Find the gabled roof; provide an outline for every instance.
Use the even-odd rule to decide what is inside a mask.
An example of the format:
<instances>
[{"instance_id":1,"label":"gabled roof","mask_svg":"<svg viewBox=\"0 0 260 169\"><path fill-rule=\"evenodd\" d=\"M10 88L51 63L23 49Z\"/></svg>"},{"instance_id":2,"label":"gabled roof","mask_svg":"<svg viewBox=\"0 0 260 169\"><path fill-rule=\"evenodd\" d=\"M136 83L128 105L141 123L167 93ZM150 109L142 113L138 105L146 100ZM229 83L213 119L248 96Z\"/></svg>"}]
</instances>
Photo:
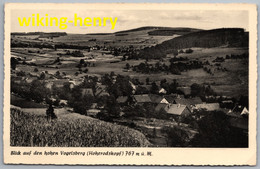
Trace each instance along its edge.
<instances>
[{"instance_id":1,"label":"gabled roof","mask_svg":"<svg viewBox=\"0 0 260 169\"><path fill-rule=\"evenodd\" d=\"M174 101L175 104L188 105L190 105L190 103L188 99L179 98L175 98Z\"/></svg>"},{"instance_id":2,"label":"gabled roof","mask_svg":"<svg viewBox=\"0 0 260 169\"><path fill-rule=\"evenodd\" d=\"M220 108L219 103L204 103L200 104L197 104L194 106L198 109L205 109L209 111L219 110L218 109Z\"/></svg>"},{"instance_id":3,"label":"gabled roof","mask_svg":"<svg viewBox=\"0 0 260 169\"><path fill-rule=\"evenodd\" d=\"M178 98L174 99L174 101L176 104L187 105L192 105L201 104L202 102L202 100L198 97L194 97L196 98L191 98L187 99L183 98Z\"/></svg>"},{"instance_id":4,"label":"gabled roof","mask_svg":"<svg viewBox=\"0 0 260 169\"><path fill-rule=\"evenodd\" d=\"M188 112L189 110L186 105L175 104L171 104L170 106L169 104L169 108L168 106L166 112L170 114L177 115L182 115L182 114L186 108Z\"/></svg>"},{"instance_id":5,"label":"gabled roof","mask_svg":"<svg viewBox=\"0 0 260 169\"><path fill-rule=\"evenodd\" d=\"M137 87L146 88L146 90L151 91L152 85L140 85Z\"/></svg>"},{"instance_id":6,"label":"gabled roof","mask_svg":"<svg viewBox=\"0 0 260 169\"><path fill-rule=\"evenodd\" d=\"M162 101L163 97L159 95L151 94L149 96L151 100L152 103L160 103Z\"/></svg>"},{"instance_id":7,"label":"gabled roof","mask_svg":"<svg viewBox=\"0 0 260 169\"><path fill-rule=\"evenodd\" d=\"M168 92L163 88L162 87L159 91L159 93L166 94Z\"/></svg>"},{"instance_id":8,"label":"gabled roof","mask_svg":"<svg viewBox=\"0 0 260 169\"><path fill-rule=\"evenodd\" d=\"M145 95L135 95L133 96L134 100L138 103L151 103L152 102L148 94L143 94Z\"/></svg>"},{"instance_id":9,"label":"gabled roof","mask_svg":"<svg viewBox=\"0 0 260 169\"><path fill-rule=\"evenodd\" d=\"M238 105L234 107L232 111L234 113L241 115L245 114L249 114L248 109L244 106Z\"/></svg>"},{"instance_id":10,"label":"gabled roof","mask_svg":"<svg viewBox=\"0 0 260 169\"><path fill-rule=\"evenodd\" d=\"M177 95L164 95L163 97L170 103L174 103L174 102L177 97Z\"/></svg>"},{"instance_id":11,"label":"gabled roof","mask_svg":"<svg viewBox=\"0 0 260 169\"><path fill-rule=\"evenodd\" d=\"M109 94L106 90L106 86L104 85L98 85L98 87L96 89L95 96L102 96L106 95L109 96Z\"/></svg>"},{"instance_id":12,"label":"gabled roof","mask_svg":"<svg viewBox=\"0 0 260 169\"><path fill-rule=\"evenodd\" d=\"M203 103L200 97L193 97L195 98L190 98L188 99L191 105L199 104Z\"/></svg>"},{"instance_id":13,"label":"gabled roof","mask_svg":"<svg viewBox=\"0 0 260 169\"><path fill-rule=\"evenodd\" d=\"M165 108L169 105L164 103L160 103L155 107L155 111L158 112L162 110L162 109L165 110Z\"/></svg>"}]
</instances>

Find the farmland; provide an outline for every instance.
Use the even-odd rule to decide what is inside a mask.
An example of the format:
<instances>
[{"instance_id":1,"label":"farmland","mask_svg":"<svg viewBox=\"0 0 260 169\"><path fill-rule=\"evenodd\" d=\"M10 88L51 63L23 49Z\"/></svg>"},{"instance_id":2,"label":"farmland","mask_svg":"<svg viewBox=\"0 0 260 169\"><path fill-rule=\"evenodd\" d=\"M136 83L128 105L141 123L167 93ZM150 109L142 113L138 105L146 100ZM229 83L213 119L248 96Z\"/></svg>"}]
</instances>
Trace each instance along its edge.
<instances>
[{"instance_id":1,"label":"farmland","mask_svg":"<svg viewBox=\"0 0 260 169\"><path fill-rule=\"evenodd\" d=\"M176 147L201 146L200 139L208 132L212 132L209 142L205 142L205 146L246 146L247 142L243 140L235 145L225 145L225 139L235 139L241 136L246 139L248 114L248 76L249 58L247 42L247 32L235 29L200 30L192 29L147 27L107 34L64 34L63 36L47 37L36 36L35 33L22 35L12 35L11 42L11 104L20 107L22 111L11 109L11 128L12 146L99 147L113 146L118 147L138 147L142 146ZM50 121L46 120L46 110L48 106L54 109L54 114L58 117ZM217 124L208 130L202 127L208 125L207 118L211 121L217 118L222 125ZM226 133L222 142L215 142L217 128ZM235 117L242 121L239 129L233 129L234 125L229 120ZM230 35L234 31L242 35L236 38ZM234 138L229 138L231 131L234 131ZM203 36L204 41L197 37ZM241 116L245 110L246 115ZM223 128L229 128L228 132Z\"/></svg>"},{"instance_id":2,"label":"farmland","mask_svg":"<svg viewBox=\"0 0 260 169\"><path fill-rule=\"evenodd\" d=\"M143 134L139 132L129 128L108 123L100 121L90 118L70 115L68 116L61 115L58 121L47 122L45 116L39 113L33 114L20 111L21 110L12 109L11 112L11 145L26 147L26 146L47 147L45 146L52 147L102 147L106 146L117 147L145 147L151 145L146 139Z\"/></svg>"},{"instance_id":3,"label":"farmland","mask_svg":"<svg viewBox=\"0 0 260 169\"><path fill-rule=\"evenodd\" d=\"M127 63L133 66L144 62L144 60L131 60L121 61L122 56L113 57L115 56L105 54L101 51L84 52L85 56L84 58L78 58L67 56L60 56L61 64L59 65L56 63L52 64L54 60L58 57L57 53L62 53L64 50L41 50L47 53L41 54L34 53L33 55L25 52L21 55L20 51L25 49L14 48L16 49L12 49L12 55L18 57L26 57L27 63L37 63L37 66L19 65L17 66L17 70L22 70L28 72L32 72L36 68L39 70L37 74L39 75L43 70L53 74L58 71L61 72L65 72L67 76L72 76L80 70L75 66L79 63L80 59L84 59L89 62L95 63L95 66L88 67L88 75L100 76L110 72L112 72L133 78L136 78L143 82L146 80L147 75L130 71L124 71L124 68ZM227 60L220 65L229 71L226 72L218 71L217 66L213 65L212 69L216 70L214 75L207 74L203 69L195 70L191 70L178 75L164 73L154 74L150 74L149 77L152 81L159 81L163 79L170 81L174 79L178 79L178 82L182 85L190 85L194 83L205 84L209 84L222 94L234 97L238 97L238 93L242 91L246 95L248 82L247 76L248 74L248 70L244 68L248 63L244 60ZM194 52L190 54L180 54L179 57L186 57L190 59L195 59L201 61L208 61L213 64L213 60L217 57L224 57L227 55L235 54L234 55L246 53L249 49L245 48L225 48L220 47L216 48L193 48ZM168 64L169 59L173 56L169 55L161 63ZM154 64L158 61L150 60L148 64ZM74 79L78 79L85 74L80 74ZM236 76L238 71L241 76ZM34 50L29 48L26 50ZM111 61L118 61L114 63Z\"/></svg>"}]
</instances>

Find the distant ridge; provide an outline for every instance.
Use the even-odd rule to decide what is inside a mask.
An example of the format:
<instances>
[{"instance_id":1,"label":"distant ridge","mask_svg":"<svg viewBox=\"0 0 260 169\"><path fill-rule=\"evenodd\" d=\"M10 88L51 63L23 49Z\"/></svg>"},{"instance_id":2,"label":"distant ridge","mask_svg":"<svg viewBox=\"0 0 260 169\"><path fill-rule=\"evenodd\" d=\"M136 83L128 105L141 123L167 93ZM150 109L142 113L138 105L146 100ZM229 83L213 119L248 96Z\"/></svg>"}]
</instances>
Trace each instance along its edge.
<instances>
[{"instance_id":1,"label":"distant ridge","mask_svg":"<svg viewBox=\"0 0 260 169\"><path fill-rule=\"evenodd\" d=\"M201 31L201 29L188 28L182 27L164 27L148 26L144 26L146 27L141 27L127 30L115 32L116 34L121 33L126 33L138 31L149 30L153 31L164 30L180 31L184 31L188 32L190 31L192 32L197 31Z\"/></svg>"},{"instance_id":2,"label":"distant ridge","mask_svg":"<svg viewBox=\"0 0 260 169\"><path fill-rule=\"evenodd\" d=\"M57 35L58 36L65 36L68 34L65 32L12 32L11 35L34 35L47 36L45 35L52 36L53 34L53 36Z\"/></svg>"},{"instance_id":3,"label":"distant ridge","mask_svg":"<svg viewBox=\"0 0 260 169\"><path fill-rule=\"evenodd\" d=\"M202 29L189 28L181 27L166 27L150 26L146 26L144 27L140 27L132 29L120 31L112 33L89 33L85 35L113 35L113 34L117 36L123 35L127 35L127 33L130 33L140 31L149 31L147 32L149 35L156 36L171 36L174 34L176 34L181 35L190 33L195 32L201 31Z\"/></svg>"},{"instance_id":4,"label":"distant ridge","mask_svg":"<svg viewBox=\"0 0 260 169\"><path fill-rule=\"evenodd\" d=\"M207 48L224 46L231 47L248 47L249 44L248 39L249 41L249 36L248 32L245 32L244 29L240 28L220 28L222 29L217 29L207 30L191 33L171 39L172 40L165 41L162 43L152 47L148 47L139 52L139 57L144 58L159 58L164 57L168 54L173 52L179 49L197 47L202 47Z\"/></svg>"}]
</instances>

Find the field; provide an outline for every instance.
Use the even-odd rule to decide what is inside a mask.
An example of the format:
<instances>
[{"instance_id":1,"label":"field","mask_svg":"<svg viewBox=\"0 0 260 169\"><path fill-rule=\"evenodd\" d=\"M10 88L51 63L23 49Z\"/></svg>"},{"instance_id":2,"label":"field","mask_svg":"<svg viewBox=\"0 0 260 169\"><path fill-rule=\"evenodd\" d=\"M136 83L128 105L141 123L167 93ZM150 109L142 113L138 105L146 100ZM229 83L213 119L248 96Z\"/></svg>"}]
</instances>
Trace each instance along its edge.
<instances>
[{"instance_id":1,"label":"field","mask_svg":"<svg viewBox=\"0 0 260 169\"><path fill-rule=\"evenodd\" d=\"M57 53L62 53L63 50L54 51L49 49L43 50L44 54L33 53L33 56L29 53L24 52L24 50L20 48L16 48L12 50L12 55L18 57L26 57L26 60L30 60L29 63L36 63L37 66L31 66L19 64L16 69L40 75L41 71L47 71L52 74L58 71L62 73L63 72L69 77L73 76L73 78L78 79L86 75L91 75L100 77L101 75L112 72L138 79L144 83L148 75L151 81L159 81L163 79L170 81L177 78L179 85L189 86L194 83L203 84L210 84L217 93L233 97L239 97L240 94L247 95L248 83L248 67L248 60L238 59L227 60L221 63L221 67L228 70L224 72L216 69L219 67L214 65L213 60L217 57L225 57L226 55L247 53L249 49L243 48L229 48L219 47L217 48L193 48L194 52L190 54L179 54L178 57L186 57L190 59L195 59L203 62L208 61L212 65L211 68L214 72L213 74L209 74L202 69L192 70L186 72L182 72L181 75L167 74L163 72L155 74L143 74L135 72L131 70L125 72L124 68L127 63L132 66L140 64L141 62L145 62L145 60L131 60L121 61L122 56L114 57L101 51L97 51L83 52L85 56L84 58L78 57L73 57L65 55L60 57L60 64L50 64L58 57ZM73 75L80 70L76 67L81 58L88 62L95 63L95 66L88 67L88 72L75 76ZM167 64L169 60L172 56L170 55L161 62ZM154 64L159 61L153 60L149 60L148 64ZM37 73L33 72L35 67L39 70ZM32 51L37 49L32 49L28 48ZM85 70L84 66L81 70ZM118 61L115 63L112 61Z\"/></svg>"},{"instance_id":2,"label":"field","mask_svg":"<svg viewBox=\"0 0 260 169\"><path fill-rule=\"evenodd\" d=\"M145 147L151 145L147 140L143 134L135 130L125 127L101 121L84 116L80 117L80 115L67 115L65 116L58 113L58 119L50 122L47 121L45 116L40 113L29 113L25 112L15 109L11 109L11 146L20 146L27 147L25 146L48 147L108 147L106 146L115 147Z\"/></svg>"}]
</instances>

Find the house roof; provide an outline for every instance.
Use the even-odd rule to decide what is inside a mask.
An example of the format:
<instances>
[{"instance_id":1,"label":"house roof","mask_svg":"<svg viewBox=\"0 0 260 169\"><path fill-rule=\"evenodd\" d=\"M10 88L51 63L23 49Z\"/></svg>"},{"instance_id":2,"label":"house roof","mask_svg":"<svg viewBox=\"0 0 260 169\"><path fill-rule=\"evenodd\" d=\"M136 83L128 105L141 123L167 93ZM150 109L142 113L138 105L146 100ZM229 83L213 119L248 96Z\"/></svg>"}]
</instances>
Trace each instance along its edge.
<instances>
[{"instance_id":1,"label":"house roof","mask_svg":"<svg viewBox=\"0 0 260 169\"><path fill-rule=\"evenodd\" d=\"M155 108L155 111L158 112L163 109L164 111L165 109L166 108L168 104L163 103L159 103Z\"/></svg>"},{"instance_id":2,"label":"house roof","mask_svg":"<svg viewBox=\"0 0 260 169\"><path fill-rule=\"evenodd\" d=\"M159 95L151 94L149 96L151 100L152 103L160 103L162 101L163 97Z\"/></svg>"},{"instance_id":3,"label":"house roof","mask_svg":"<svg viewBox=\"0 0 260 169\"><path fill-rule=\"evenodd\" d=\"M230 125L237 128L248 130L248 125L249 127L248 123L248 119L244 118L234 118L234 117L230 119Z\"/></svg>"},{"instance_id":4,"label":"house roof","mask_svg":"<svg viewBox=\"0 0 260 169\"><path fill-rule=\"evenodd\" d=\"M222 101L222 103L233 103L233 101L231 100L226 100Z\"/></svg>"},{"instance_id":5,"label":"house roof","mask_svg":"<svg viewBox=\"0 0 260 169\"><path fill-rule=\"evenodd\" d=\"M98 85L98 87L96 89L95 95L97 96L101 96L108 95L110 94L106 91L106 86L104 85Z\"/></svg>"},{"instance_id":6,"label":"house roof","mask_svg":"<svg viewBox=\"0 0 260 169\"><path fill-rule=\"evenodd\" d=\"M200 104L196 104L195 107L198 109L205 109L209 111L213 111L219 109L220 108L219 103L204 103Z\"/></svg>"},{"instance_id":7,"label":"house roof","mask_svg":"<svg viewBox=\"0 0 260 169\"><path fill-rule=\"evenodd\" d=\"M137 87L146 88L146 90L150 91L152 87L152 85L140 85Z\"/></svg>"},{"instance_id":8,"label":"house roof","mask_svg":"<svg viewBox=\"0 0 260 169\"><path fill-rule=\"evenodd\" d=\"M181 115L187 107L187 110L189 110L186 105L175 104L171 104L171 106L170 104L166 111L167 113L175 115Z\"/></svg>"},{"instance_id":9,"label":"house roof","mask_svg":"<svg viewBox=\"0 0 260 169\"><path fill-rule=\"evenodd\" d=\"M233 108L232 113L239 114L240 115L244 114L248 114L249 113L247 108L244 106L238 105Z\"/></svg>"},{"instance_id":10,"label":"house roof","mask_svg":"<svg viewBox=\"0 0 260 169\"><path fill-rule=\"evenodd\" d=\"M127 102L128 98L127 96L119 96L116 101L119 103L123 103Z\"/></svg>"},{"instance_id":11,"label":"house roof","mask_svg":"<svg viewBox=\"0 0 260 169\"><path fill-rule=\"evenodd\" d=\"M187 105L192 105L201 104L202 102L202 100L198 97L194 97L196 98L191 98L187 99L183 98L178 98L174 99L174 101L176 104Z\"/></svg>"},{"instance_id":12,"label":"house roof","mask_svg":"<svg viewBox=\"0 0 260 169\"><path fill-rule=\"evenodd\" d=\"M148 94L143 94L145 95L135 95L133 96L136 102L139 103L147 103L152 102Z\"/></svg>"},{"instance_id":13,"label":"house roof","mask_svg":"<svg viewBox=\"0 0 260 169\"><path fill-rule=\"evenodd\" d=\"M168 92L163 88L162 87L159 91L159 93L161 93L166 94Z\"/></svg>"},{"instance_id":14,"label":"house roof","mask_svg":"<svg viewBox=\"0 0 260 169\"><path fill-rule=\"evenodd\" d=\"M176 95L164 95L166 96L162 96L170 103L174 103L174 102L177 97Z\"/></svg>"},{"instance_id":15,"label":"house roof","mask_svg":"<svg viewBox=\"0 0 260 169\"><path fill-rule=\"evenodd\" d=\"M199 104L203 103L200 97L196 97L188 99L190 103L190 104L195 105L195 104Z\"/></svg>"},{"instance_id":16,"label":"house roof","mask_svg":"<svg viewBox=\"0 0 260 169\"><path fill-rule=\"evenodd\" d=\"M175 104L188 105L190 105L190 103L188 99L179 98L175 98L174 101Z\"/></svg>"}]
</instances>

